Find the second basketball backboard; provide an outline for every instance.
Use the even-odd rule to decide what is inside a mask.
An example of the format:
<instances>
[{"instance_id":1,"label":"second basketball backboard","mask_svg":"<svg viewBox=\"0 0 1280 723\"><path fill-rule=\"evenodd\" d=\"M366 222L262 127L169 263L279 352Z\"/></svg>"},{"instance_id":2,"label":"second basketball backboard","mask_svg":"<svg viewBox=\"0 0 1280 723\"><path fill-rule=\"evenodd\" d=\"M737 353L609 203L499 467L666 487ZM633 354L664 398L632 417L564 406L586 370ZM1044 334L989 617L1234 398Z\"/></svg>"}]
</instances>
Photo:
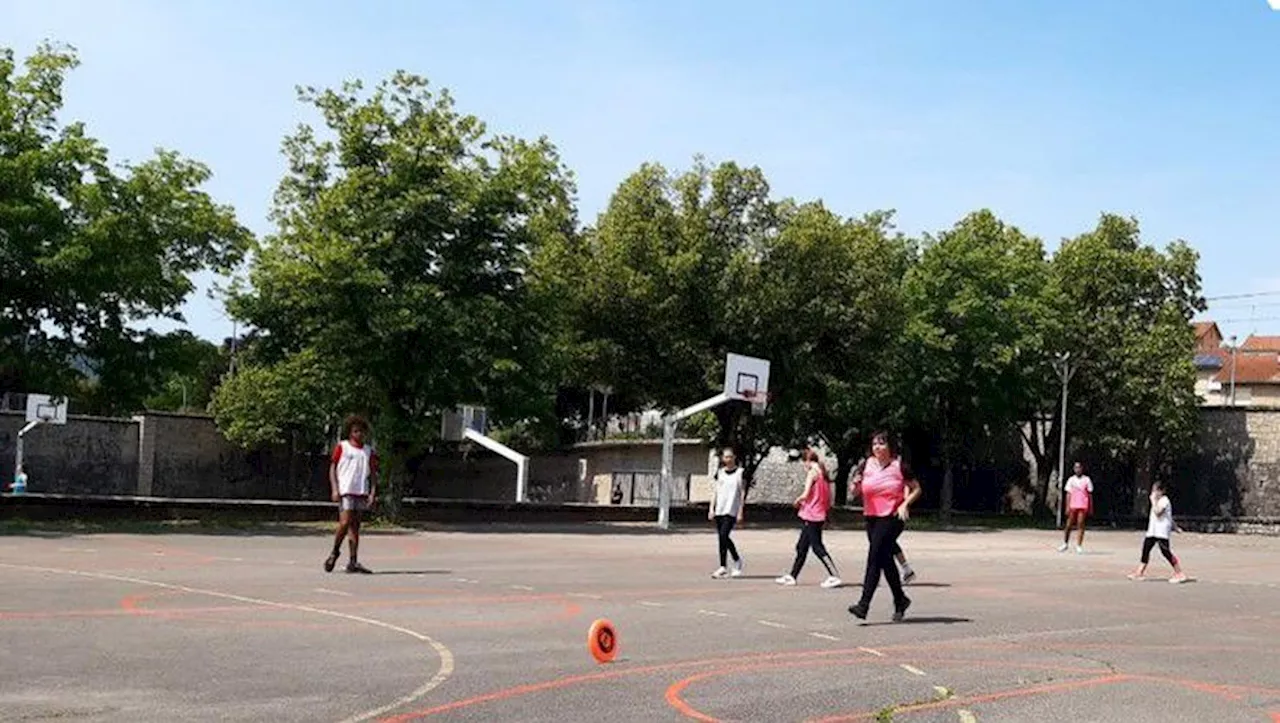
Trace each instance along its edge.
<instances>
[{"instance_id":1,"label":"second basketball backboard","mask_svg":"<svg viewBox=\"0 0 1280 723\"><path fill-rule=\"evenodd\" d=\"M723 392L731 399L749 401L755 401L768 396L769 384L770 364L768 360L731 353L726 357L726 368Z\"/></svg>"}]
</instances>

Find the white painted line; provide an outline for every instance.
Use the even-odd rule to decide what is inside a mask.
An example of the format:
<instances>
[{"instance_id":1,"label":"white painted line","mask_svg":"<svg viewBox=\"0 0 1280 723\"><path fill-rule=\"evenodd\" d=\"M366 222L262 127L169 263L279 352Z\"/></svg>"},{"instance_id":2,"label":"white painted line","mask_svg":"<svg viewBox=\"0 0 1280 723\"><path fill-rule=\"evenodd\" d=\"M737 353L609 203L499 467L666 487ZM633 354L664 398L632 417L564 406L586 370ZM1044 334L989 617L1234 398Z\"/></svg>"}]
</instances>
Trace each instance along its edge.
<instances>
[{"instance_id":1,"label":"white painted line","mask_svg":"<svg viewBox=\"0 0 1280 723\"><path fill-rule=\"evenodd\" d=\"M786 625L771 621L765 620L758 620L757 623L769 627L780 629L786 629Z\"/></svg>"},{"instance_id":2,"label":"white painted line","mask_svg":"<svg viewBox=\"0 0 1280 723\"><path fill-rule=\"evenodd\" d=\"M588 599L595 600L601 600L602 596L594 594L582 593L567 593L567 596L571 597Z\"/></svg>"},{"instance_id":3,"label":"white painted line","mask_svg":"<svg viewBox=\"0 0 1280 723\"><path fill-rule=\"evenodd\" d=\"M974 714L967 710L958 710L957 714L961 723L977 723L977 719Z\"/></svg>"},{"instance_id":4,"label":"white painted line","mask_svg":"<svg viewBox=\"0 0 1280 723\"><path fill-rule=\"evenodd\" d=\"M658 608L663 607L663 604L661 603L649 601L639 601L640 605L648 607L653 607Z\"/></svg>"},{"instance_id":5,"label":"white painted line","mask_svg":"<svg viewBox=\"0 0 1280 723\"><path fill-rule=\"evenodd\" d=\"M455 668L454 656L450 649L429 636L410 629L379 620L326 609L256 598L202 588L198 588L132 577L67 569L0 563L0 568L50 573L131 584L234 601L246 604L325 616L376 627L413 638L432 648L439 660L439 667L433 676L415 690L383 706L357 714L346 719L341 723L362 723L408 705L424 697L451 677Z\"/></svg>"},{"instance_id":6,"label":"white painted line","mask_svg":"<svg viewBox=\"0 0 1280 723\"><path fill-rule=\"evenodd\" d=\"M315 591L324 594L336 595L339 596L352 597L353 593L342 591L333 590L324 588L315 588Z\"/></svg>"},{"instance_id":7,"label":"white painted line","mask_svg":"<svg viewBox=\"0 0 1280 723\"><path fill-rule=\"evenodd\" d=\"M864 647L859 647L858 650L867 653L871 654L878 657L885 657L884 653L880 652L880 651Z\"/></svg>"},{"instance_id":8,"label":"white painted line","mask_svg":"<svg viewBox=\"0 0 1280 723\"><path fill-rule=\"evenodd\" d=\"M918 676L926 676L925 672L915 667L908 664L899 664L901 668L908 672Z\"/></svg>"},{"instance_id":9,"label":"white painted line","mask_svg":"<svg viewBox=\"0 0 1280 723\"><path fill-rule=\"evenodd\" d=\"M511 590L512 589L524 591L532 591L535 589L529 586L523 585L510 585Z\"/></svg>"},{"instance_id":10,"label":"white painted line","mask_svg":"<svg viewBox=\"0 0 1280 723\"><path fill-rule=\"evenodd\" d=\"M727 613L720 612L702 609L697 612L700 614L712 616L724 617L728 617Z\"/></svg>"},{"instance_id":11,"label":"white painted line","mask_svg":"<svg viewBox=\"0 0 1280 723\"><path fill-rule=\"evenodd\" d=\"M813 637L830 641L839 641L840 638L826 634L817 632L812 632L809 634Z\"/></svg>"}]
</instances>

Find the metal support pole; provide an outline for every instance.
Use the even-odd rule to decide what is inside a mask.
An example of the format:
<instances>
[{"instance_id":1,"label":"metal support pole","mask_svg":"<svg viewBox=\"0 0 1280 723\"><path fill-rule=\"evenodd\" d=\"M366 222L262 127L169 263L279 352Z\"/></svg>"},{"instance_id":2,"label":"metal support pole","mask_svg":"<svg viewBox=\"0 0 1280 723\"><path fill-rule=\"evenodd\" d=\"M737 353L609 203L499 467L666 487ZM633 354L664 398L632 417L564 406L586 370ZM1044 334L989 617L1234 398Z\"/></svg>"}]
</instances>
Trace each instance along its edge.
<instances>
[{"instance_id":1,"label":"metal support pole","mask_svg":"<svg viewBox=\"0 0 1280 723\"><path fill-rule=\"evenodd\" d=\"M15 446L15 461L14 474L15 480L19 473L23 470L24 462L24 437L32 430L41 424L44 420L34 420L26 424L18 433Z\"/></svg>"},{"instance_id":2,"label":"metal support pole","mask_svg":"<svg viewBox=\"0 0 1280 723\"><path fill-rule=\"evenodd\" d=\"M670 525L671 490L674 462L674 446L675 434L678 423L684 419L722 404L730 399L729 394L721 393L702 401L668 416L663 419L663 434L662 467L660 481L658 526L662 529L668 529Z\"/></svg>"},{"instance_id":3,"label":"metal support pole","mask_svg":"<svg viewBox=\"0 0 1280 723\"><path fill-rule=\"evenodd\" d=\"M1060 528L1063 523L1063 509L1065 490L1065 471L1067 428L1067 410L1069 387L1069 383L1075 371L1075 367L1071 366L1070 353L1065 353L1055 361L1054 367L1062 383L1062 390L1061 405L1058 480L1059 503L1057 507L1057 524Z\"/></svg>"},{"instance_id":4,"label":"metal support pole","mask_svg":"<svg viewBox=\"0 0 1280 723\"><path fill-rule=\"evenodd\" d=\"M464 431L464 438L473 441L513 462L517 465L516 500L519 503L527 502L527 481L529 461L528 457L515 451L499 442L469 428Z\"/></svg>"}]
</instances>

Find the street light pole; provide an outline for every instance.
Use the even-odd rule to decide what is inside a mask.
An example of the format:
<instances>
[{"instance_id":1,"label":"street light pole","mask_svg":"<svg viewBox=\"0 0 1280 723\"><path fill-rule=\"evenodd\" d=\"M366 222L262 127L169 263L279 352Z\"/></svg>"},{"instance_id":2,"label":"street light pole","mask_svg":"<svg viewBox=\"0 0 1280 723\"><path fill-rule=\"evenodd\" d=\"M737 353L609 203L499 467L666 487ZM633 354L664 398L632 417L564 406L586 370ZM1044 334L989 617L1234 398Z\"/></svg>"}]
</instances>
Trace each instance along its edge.
<instances>
[{"instance_id":1,"label":"street light pole","mask_svg":"<svg viewBox=\"0 0 1280 723\"><path fill-rule=\"evenodd\" d=\"M1062 498L1065 474L1067 416L1067 410L1069 383L1079 365L1071 363L1071 353L1067 352L1059 355L1053 364L1055 371L1062 383L1060 429L1058 477L1059 495L1060 499L1057 508L1057 526L1061 526L1063 521Z\"/></svg>"},{"instance_id":2,"label":"street light pole","mask_svg":"<svg viewBox=\"0 0 1280 723\"><path fill-rule=\"evenodd\" d=\"M1229 405L1233 407L1236 405L1236 385L1237 355L1238 346L1237 343L1237 335L1231 336L1231 352L1232 350L1230 381L1229 401Z\"/></svg>"}]
</instances>

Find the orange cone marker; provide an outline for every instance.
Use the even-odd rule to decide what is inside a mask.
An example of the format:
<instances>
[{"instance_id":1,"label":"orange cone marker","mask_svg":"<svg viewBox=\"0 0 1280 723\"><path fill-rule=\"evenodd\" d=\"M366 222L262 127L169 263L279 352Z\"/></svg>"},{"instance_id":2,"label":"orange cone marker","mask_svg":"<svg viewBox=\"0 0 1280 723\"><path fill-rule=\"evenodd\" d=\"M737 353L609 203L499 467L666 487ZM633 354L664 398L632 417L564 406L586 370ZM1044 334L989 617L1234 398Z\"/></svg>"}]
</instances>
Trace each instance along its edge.
<instances>
[{"instance_id":1,"label":"orange cone marker","mask_svg":"<svg viewBox=\"0 0 1280 723\"><path fill-rule=\"evenodd\" d=\"M605 619L598 619L592 623L589 630L587 644L588 650L598 663L602 664L611 662L615 658L618 645L618 639L616 631L611 622Z\"/></svg>"}]
</instances>

